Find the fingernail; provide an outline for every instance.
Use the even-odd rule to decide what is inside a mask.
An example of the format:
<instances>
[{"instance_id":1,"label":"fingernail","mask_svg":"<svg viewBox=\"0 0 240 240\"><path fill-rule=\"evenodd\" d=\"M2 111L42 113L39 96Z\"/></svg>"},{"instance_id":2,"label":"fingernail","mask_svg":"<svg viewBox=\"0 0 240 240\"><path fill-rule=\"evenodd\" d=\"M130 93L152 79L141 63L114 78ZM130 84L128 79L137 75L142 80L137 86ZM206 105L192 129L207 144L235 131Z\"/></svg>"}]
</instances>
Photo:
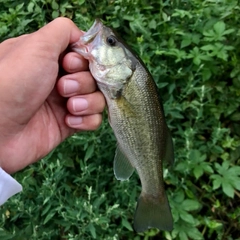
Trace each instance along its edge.
<instances>
[{"instance_id":1,"label":"fingernail","mask_svg":"<svg viewBox=\"0 0 240 240\"><path fill-rule=\"evenodd\" d=\"M88 104L89 105L87 100L83 98L74 98L73 101L73 109L75 113L76 111L76 113L84 110L88 108Z\"/></svg>"},{"instance_id":2,"label":"fingernail","mask_svg":"<svg viewBox=\"0 0 240 240\"><path fill-rule=\"evenodd\" d=\"M82 122L82 117L79 117L69 116L67 120L69 126L73 126L72 127L80 125Z\"/></svg>"},{"instance_id":3,"label":"fingernail","mask_svg":"<svg viewBox=\"0 0 240 240\"><path fill-rule=\"evenodd\" d=\"M65 80L64 83L64 94L72 94L77 92L79 88L79 83L77 81L73 80Z\"/></svg>"}]
</instances>

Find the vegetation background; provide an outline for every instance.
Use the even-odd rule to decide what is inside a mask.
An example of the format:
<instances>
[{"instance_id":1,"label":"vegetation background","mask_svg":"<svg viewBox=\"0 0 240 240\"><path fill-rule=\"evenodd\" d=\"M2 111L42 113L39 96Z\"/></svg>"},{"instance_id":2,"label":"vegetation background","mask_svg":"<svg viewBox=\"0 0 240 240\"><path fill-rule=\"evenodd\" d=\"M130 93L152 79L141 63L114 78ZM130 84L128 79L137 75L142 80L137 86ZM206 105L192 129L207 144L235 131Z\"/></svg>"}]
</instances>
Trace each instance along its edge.
<instances>
[{"instance_id":1,"label":"vegetation background","mask_svg":"<svg viewBox=\"0 0 240 240\"><path fill-rule=\"evenodd\" d=\"M174 230L170 232L152 230L137 234L132 229L133 216L138 196L141 189L137 173L128 181L122 183L114 178L112 167L115 147L115 139L106 119L96 132L84 132L69 138L56 149L39 162L14 175L17 180L23 184L24 192L13 197L0 208L0 239L23 240L104 239L108 240L173 239L240 239L240 107L240 6L238 0L138 0L134 1L128 0L52 0L0 0L0 41L26 33L31 33L60 15L70 18L82 29L87 31L96 17L103 19L106 24L115 28L126 41L140 56L152 74L160 91L164 103L166 118L174 139L175 153L175 165L171 168L166 168L164 172L165 183L174 219Z\"/></svg>"}]
</instances>

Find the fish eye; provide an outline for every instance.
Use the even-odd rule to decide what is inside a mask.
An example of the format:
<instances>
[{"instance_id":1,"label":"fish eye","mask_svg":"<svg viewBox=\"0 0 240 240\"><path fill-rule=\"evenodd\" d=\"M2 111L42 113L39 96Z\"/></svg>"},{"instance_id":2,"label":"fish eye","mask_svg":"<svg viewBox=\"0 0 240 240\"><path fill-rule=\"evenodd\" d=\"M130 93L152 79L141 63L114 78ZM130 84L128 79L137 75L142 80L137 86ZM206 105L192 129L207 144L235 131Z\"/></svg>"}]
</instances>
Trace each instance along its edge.
<instances>
[{"instance_id":1,"label":"fish eye","mask_svg":"<svg viewBox=\"0 0 240 240\"><path fill-rule=\"evenodd\" d=\"M117 42L114 36L110 35L112 36L107 37L106 42L111 46L115 46L116 42Z\"/></svg>"}]
</instances>

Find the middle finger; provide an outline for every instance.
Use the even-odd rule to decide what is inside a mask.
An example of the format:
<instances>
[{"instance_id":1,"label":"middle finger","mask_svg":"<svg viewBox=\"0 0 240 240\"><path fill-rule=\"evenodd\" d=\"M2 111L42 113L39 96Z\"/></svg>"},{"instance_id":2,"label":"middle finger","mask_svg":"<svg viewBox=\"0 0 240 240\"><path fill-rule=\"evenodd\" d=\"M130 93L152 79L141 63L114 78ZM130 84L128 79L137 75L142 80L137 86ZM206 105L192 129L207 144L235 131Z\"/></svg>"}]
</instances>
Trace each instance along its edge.
<instances>
[{"instance_id":1,"label":"middle finger","mask_svg":"<svg viewBox=\"0 0 240 240\"><path fill-rule=\"evenodd\" d=\"M82 71L84 72L79 72L71 74L66 75L60 78L57 84L58 91L61 96L66 97L70 97L78 95L87 94L94 92L97 88L96 83L94 79L89 71Z\"/></svg>"}]
</instances>

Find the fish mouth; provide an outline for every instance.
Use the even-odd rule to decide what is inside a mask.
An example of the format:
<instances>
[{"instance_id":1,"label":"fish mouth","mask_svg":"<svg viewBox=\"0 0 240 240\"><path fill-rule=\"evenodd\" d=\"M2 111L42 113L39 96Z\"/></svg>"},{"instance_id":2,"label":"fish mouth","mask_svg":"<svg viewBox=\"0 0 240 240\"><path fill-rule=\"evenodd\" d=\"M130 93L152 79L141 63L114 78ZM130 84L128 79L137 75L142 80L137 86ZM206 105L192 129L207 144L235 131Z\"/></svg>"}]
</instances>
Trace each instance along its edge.
<instances>
[{"instance_id":1,"label":"fish mouth","mask_svg":"<svg viewBox=\"0 0 240 240\"><path fill-rule=\"evenodd\" d=\"M100 19L96 19L91 27L80 39L81 43L83 44L87 44L91 42L96 36L103 27L103 25Z\"/></svg>"},{"instance_id":2,"label":"fish mouth","mask_svg":"<svg viewBox=\"0 0 240 240\"><path fill-rule=\"evenodd\" d=\"M71 47L72 50L78 53L87 59L91 58L90 57L90 52L92 47L89 43L93 42L93 41L98 34L101 30L103 28L103 24L100 19L96 19L90 29L81 36L78 42L72 44Z\"/></svg>"}]
</instances>

